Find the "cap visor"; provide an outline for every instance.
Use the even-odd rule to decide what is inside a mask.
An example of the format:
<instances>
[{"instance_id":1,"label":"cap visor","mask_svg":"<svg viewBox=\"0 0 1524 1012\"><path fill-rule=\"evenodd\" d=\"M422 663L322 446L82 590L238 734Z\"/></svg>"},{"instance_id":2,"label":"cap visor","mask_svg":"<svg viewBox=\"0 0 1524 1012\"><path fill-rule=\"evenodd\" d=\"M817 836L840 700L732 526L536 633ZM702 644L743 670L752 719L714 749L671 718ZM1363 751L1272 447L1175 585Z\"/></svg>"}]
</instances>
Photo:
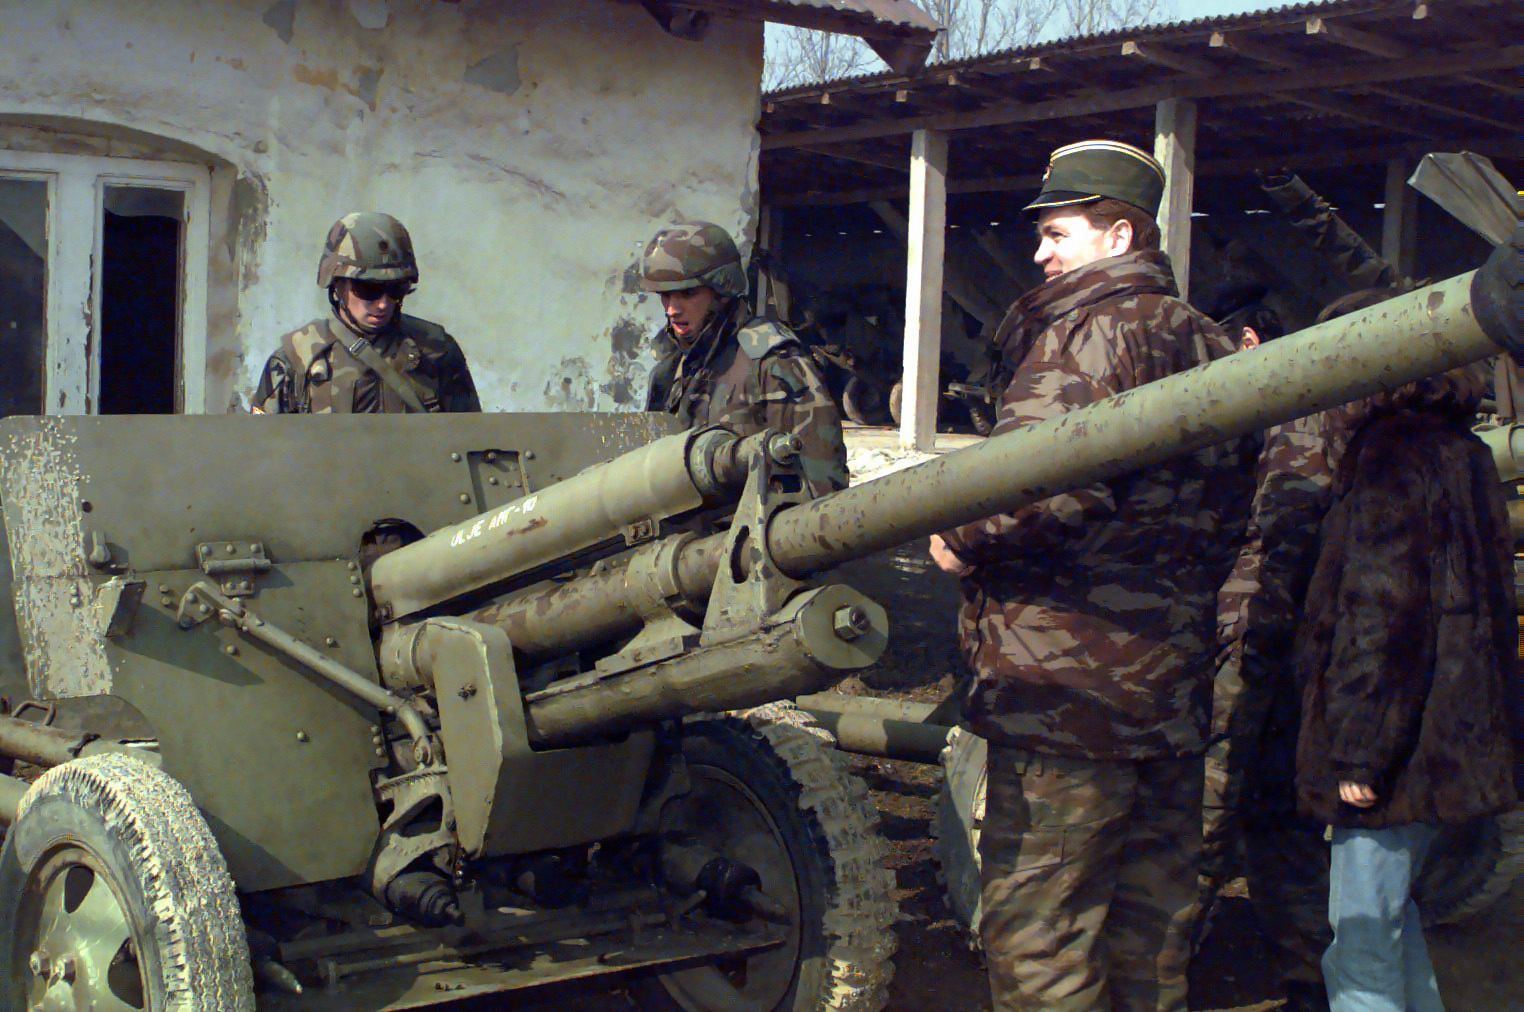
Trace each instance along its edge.
<instances>
[{"instance_id":1,"label":"cap visor","mask_svg":"<svg viewBox=\"0 0 1524 1012\"><path fill-rule=\"evenodd\" d=\"M1069 191L1049 191L1041 193L1033 202L1025 206L1024 211L1040 210L1045 208L1078 204L1102 199L1100 195Z\"/></svg>"}]
</instances>

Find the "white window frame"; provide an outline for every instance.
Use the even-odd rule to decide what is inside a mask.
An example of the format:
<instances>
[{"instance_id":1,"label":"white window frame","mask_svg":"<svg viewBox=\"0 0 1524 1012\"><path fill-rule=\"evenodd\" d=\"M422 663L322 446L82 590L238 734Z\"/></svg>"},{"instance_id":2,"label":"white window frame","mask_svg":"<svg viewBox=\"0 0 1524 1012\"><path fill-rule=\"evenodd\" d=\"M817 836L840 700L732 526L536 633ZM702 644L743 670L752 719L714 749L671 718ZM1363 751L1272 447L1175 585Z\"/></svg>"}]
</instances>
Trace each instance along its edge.
<instances>
[{"instance_id":1,"label":"white window frame","mask_svg":"<svg viewBox=\"0 0 1524 1012\"><path fill-rule=\"evenodd\" d=\"M45 181L48 185L47 228L46 352L44 410L48 414L95 414L99 403L101 281L96 265L102 263L105 187L119 185L175 190L184 193L183 209L176 403L182 413L204 413L207 342L207 274L209 253L210 175L208 167L187 163L0 150L0 176Z\"/></svg>"}]
</instances>

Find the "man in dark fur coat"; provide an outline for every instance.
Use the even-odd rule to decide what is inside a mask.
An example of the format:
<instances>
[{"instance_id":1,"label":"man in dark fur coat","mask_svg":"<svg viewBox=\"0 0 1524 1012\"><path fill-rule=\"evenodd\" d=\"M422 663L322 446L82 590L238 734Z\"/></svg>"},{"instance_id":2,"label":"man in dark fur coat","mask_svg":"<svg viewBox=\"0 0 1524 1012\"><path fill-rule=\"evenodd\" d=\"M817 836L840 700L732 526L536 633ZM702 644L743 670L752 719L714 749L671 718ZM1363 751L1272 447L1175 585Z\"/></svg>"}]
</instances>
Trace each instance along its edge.
<instances>
[{"instance_id":1,"label":"man in dark fur coat","mask_svg":"<svg viewBox=\"0 0 1524 1012\"><path fill-rule=\"evenodd\" d=\"M1351 440L1340 463L1297 646L1296 669L1305 686L1297 758L1297 786L1300 811L1334 827L1329 916L1336 935L1322 962L1332 1012L1444 1012L1410 891L1439 827L1508 811L1517 801L1514 737L1518 702L1513 547L1501 484L1488 448L1469 430L1473 414L1490 378L1483 367L1472 365L1345 408Z\"/></svg>"}]
</instances>

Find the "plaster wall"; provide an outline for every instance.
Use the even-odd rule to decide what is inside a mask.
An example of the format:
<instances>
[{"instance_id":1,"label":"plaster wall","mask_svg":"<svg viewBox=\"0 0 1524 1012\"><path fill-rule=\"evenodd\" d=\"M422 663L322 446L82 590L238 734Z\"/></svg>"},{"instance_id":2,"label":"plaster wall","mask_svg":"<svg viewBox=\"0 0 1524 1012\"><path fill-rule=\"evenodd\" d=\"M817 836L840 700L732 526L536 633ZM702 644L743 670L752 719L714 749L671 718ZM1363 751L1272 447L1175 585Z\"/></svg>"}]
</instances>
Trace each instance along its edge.
<instances>
[{"instance_id":1,"label":"plaster wall","mask_svg":"<svg viewBox=\"0 0 1524 1012\"><path fill-rule=\"evenodd\" d=\"M423 278L406 311L440 322L462 343L487 410L616 409L640 406L660 304L633 289L632 269L645 239L664 221L701 217L731 228L747 253L755 229L758 93L762 56L761 25L717 20L702 43L672 39L638 4L599 0L0 0L0 146L196 160L213 167L206 411L243 405L280 334L328 311L313 277L323 238L333 220L351 209L385 209L412 232Z\"/></svg>"}]
</instances>

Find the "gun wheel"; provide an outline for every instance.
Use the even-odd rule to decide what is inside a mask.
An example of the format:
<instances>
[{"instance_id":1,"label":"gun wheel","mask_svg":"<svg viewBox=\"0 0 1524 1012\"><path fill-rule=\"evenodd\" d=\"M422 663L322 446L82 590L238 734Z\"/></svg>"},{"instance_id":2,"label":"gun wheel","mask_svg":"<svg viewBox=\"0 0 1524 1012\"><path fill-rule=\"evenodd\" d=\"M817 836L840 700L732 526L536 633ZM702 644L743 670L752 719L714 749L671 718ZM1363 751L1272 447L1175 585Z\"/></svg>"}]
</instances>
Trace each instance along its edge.
<instances>
[{"instance_id":1,"label":"gun wheel","mask_svg":"<svg viewBox=\"0 0 1524 1012\"><path fill-rule=\"evenodd\" d=\"M684 725L684 744L693 790L667 806L663 830L693 835L719 853L753 867L761 878L761 890L788 909L791 925L785 945L754 956L632 981L631 991L641 1009L654 1012L877 1012L885 1006L892 969L894 906L889 897L894 878L884 865L885 849L876 832L866 785L842 770L839 757L808 731L756 715L748 721L734 717L697 720Z\"/></svg>"},{"instance_id":2,"label":"gun wheel","mask_svg":"<svg viewBox=\"0 0 1524 1012\"><path fill-rule=\"evenodd\" d=\"M992 404L975 397L968 399L966 403L971 425L977 435L988 436L993 432L996 422L996 407Z\"/></svg>"},{"instance_id":3,"label":"gun wheel","mask_svg":"<svg viewBox=\"0 0 1524 1012\"><path fill-rule=\"evenodd\" d=\"M1524 864L1524 807L1463 826L1444 828L1433 844L1414 891L1425 927L1459 923L1486 909L1507 893Z\"/></svg>"},{"instance_id":4,"label":"gun wheel","mask_svg":"<svg viewBox=\"0 0 1524 1012\"><path fill-rule=\"evenodd\" d=\"M842 410L848 419L859 424L867 425L880 423L887 412L886 399L882 387L858 376L853 376L844 386L842 396Z\"/></svg>"},{"instance_id":5,"label":"gun wheel","mask_svg":"<svg viewBox=\"0 0 1524 1012\"><path fill-rule=\"evenodd\" d=\"M19 817L0 850L0 1008L45 1012L178 1012L183 1009L252 1012L254 1005L248 948L231 879L211 833L183 786L153 767L125 756L107 755L73 761L49 771L26 793Z\"/></svg>"}]
</instances>

